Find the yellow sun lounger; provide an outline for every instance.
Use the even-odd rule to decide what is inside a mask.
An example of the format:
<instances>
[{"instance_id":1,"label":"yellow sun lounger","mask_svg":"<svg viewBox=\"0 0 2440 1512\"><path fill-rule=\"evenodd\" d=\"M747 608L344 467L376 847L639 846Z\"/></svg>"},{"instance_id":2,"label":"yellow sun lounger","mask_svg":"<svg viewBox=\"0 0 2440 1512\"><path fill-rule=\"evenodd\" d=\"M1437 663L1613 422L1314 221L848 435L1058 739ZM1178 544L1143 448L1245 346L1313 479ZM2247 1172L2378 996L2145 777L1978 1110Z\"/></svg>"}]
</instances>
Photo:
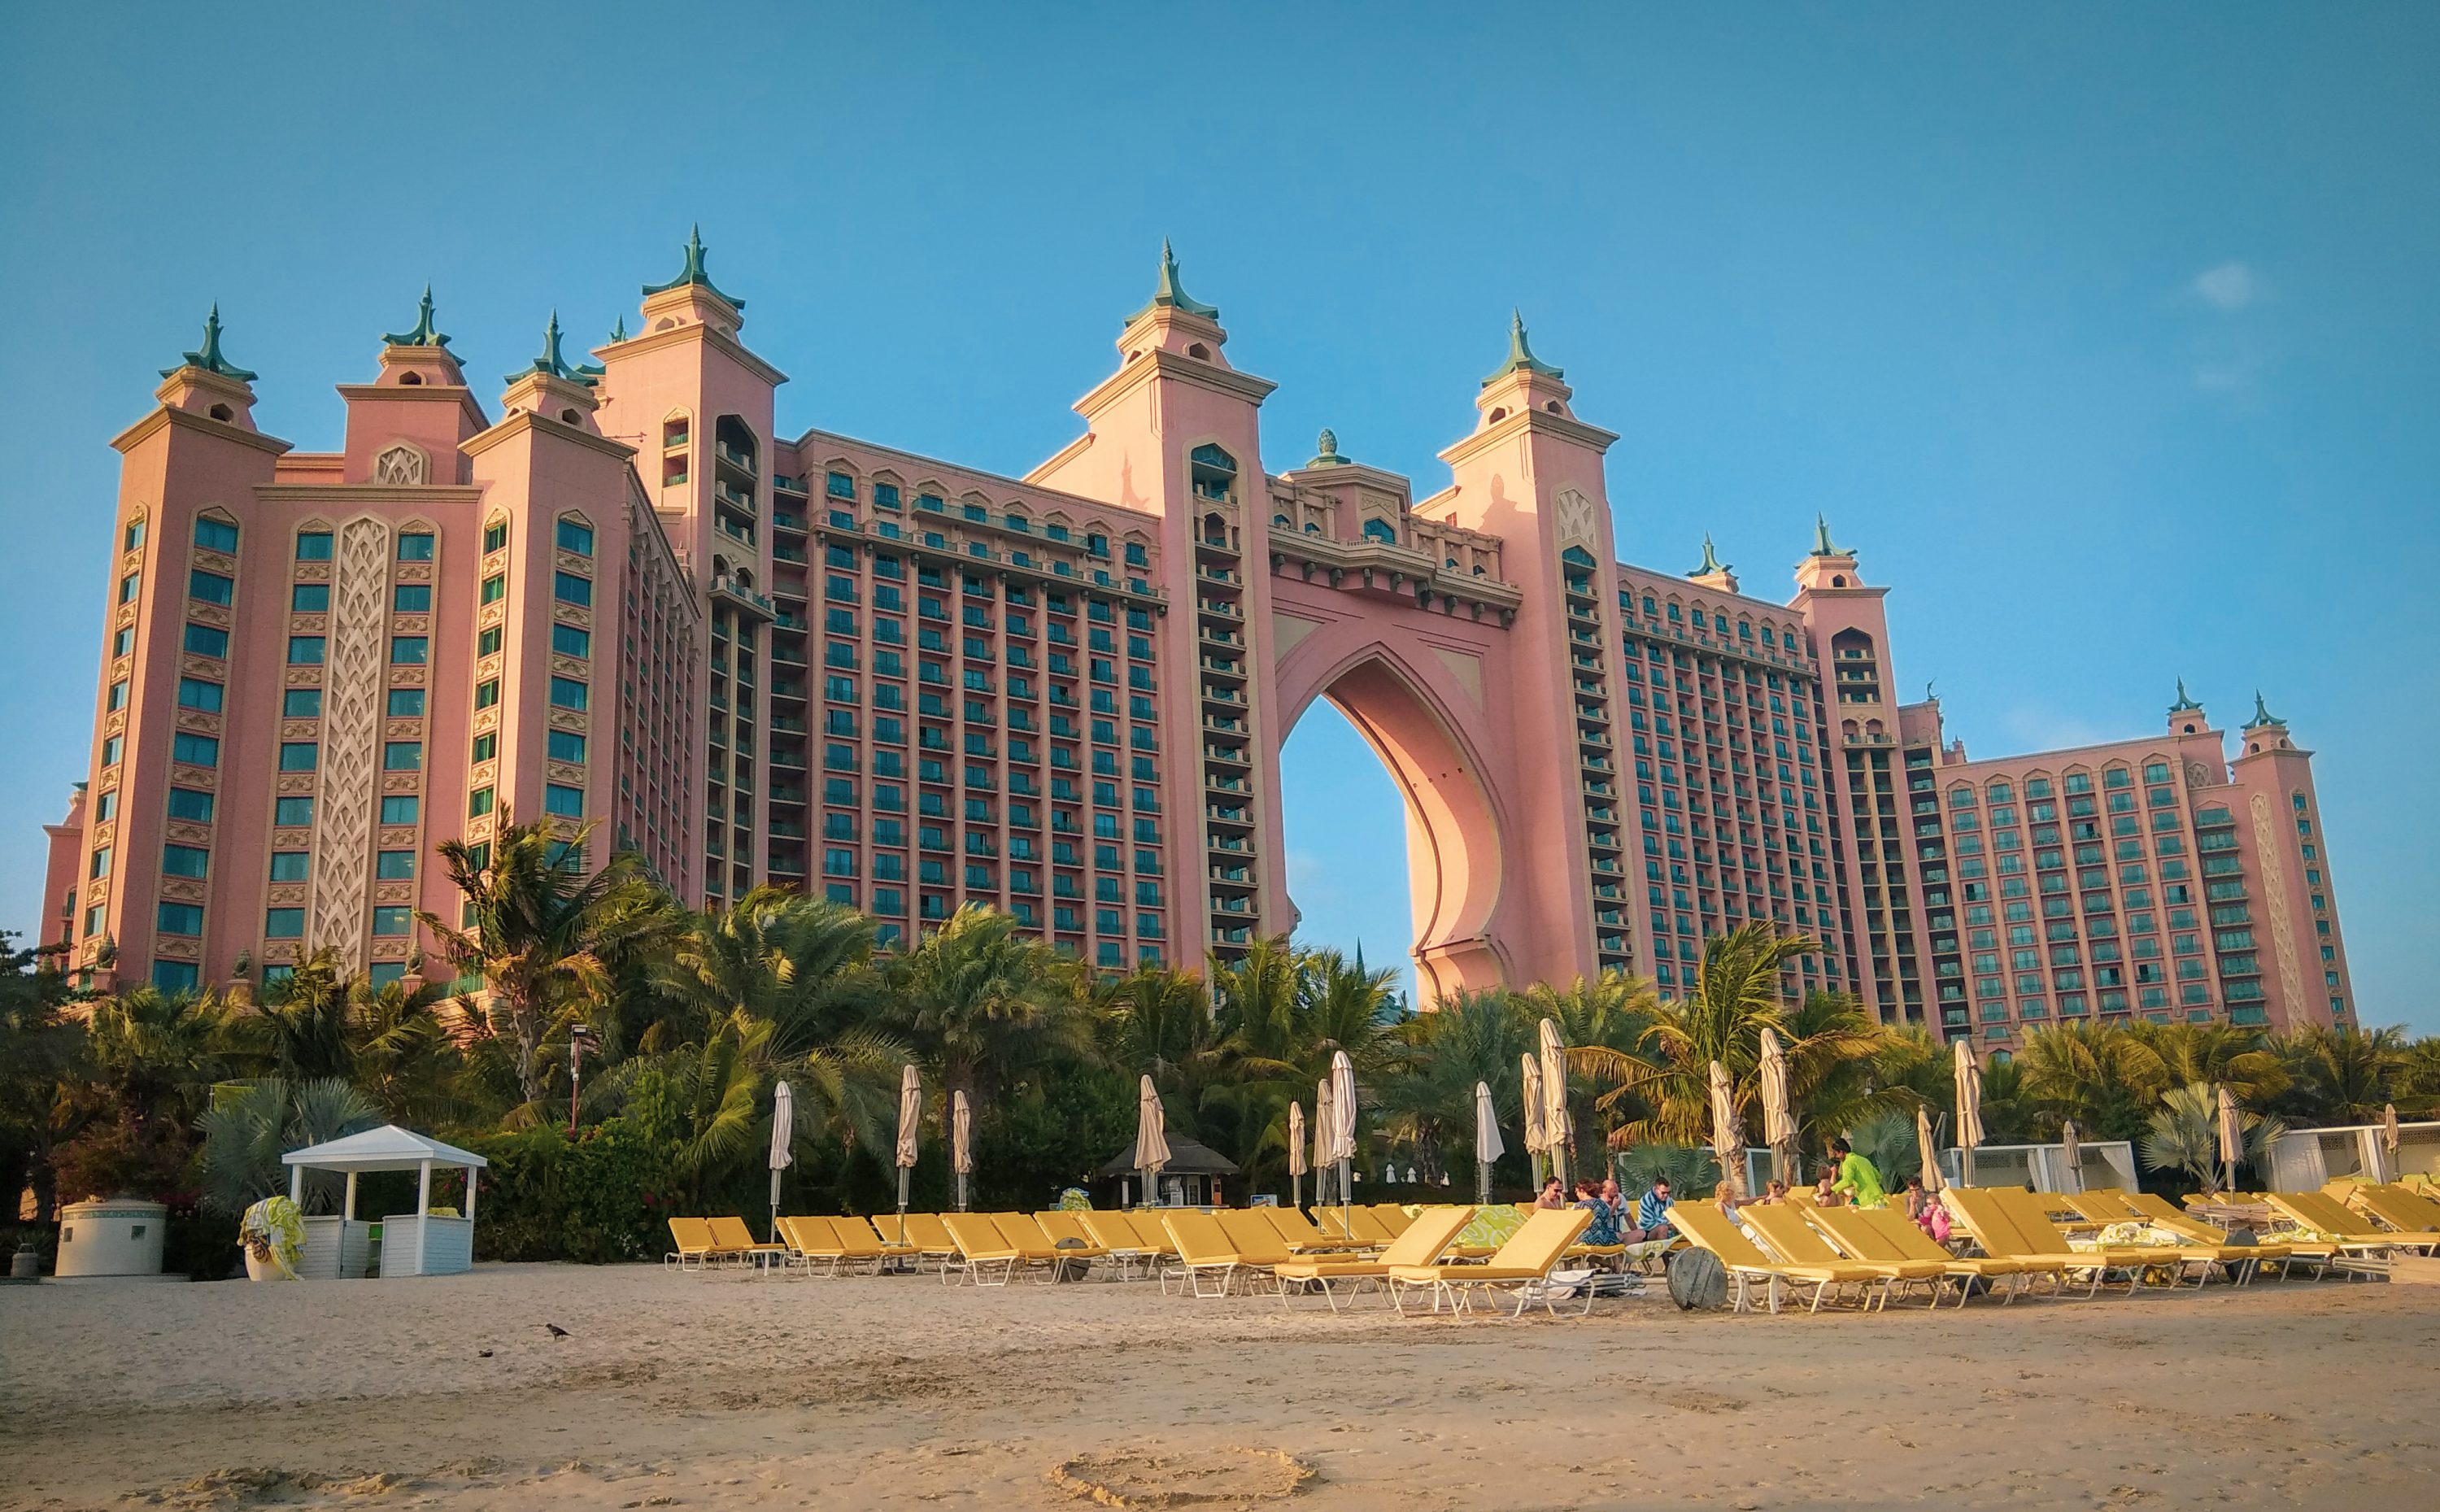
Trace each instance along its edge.
<instances>
[{"instance_id":1,"label":"yellow sun lounger","mask_svg":"<svg viewBox=\"0 0 2440 1512\"><path fill-rule=\"evenodd\" d=\"M1968 1259L1948 1255L1939 1245L1896 1209L1823 1208L1791 1209L1822 1232L1849 1260L1866 1264L1911 1264L1939 1268L1928 1277L1919 1271L1908 1281L1932 1280L1934 1307L1953 1282L1961 1309L1978 1280L1996 1291L1995 1280L2007 1279L2004 1301L2013 1302L2023 1285L2024 1262L1980 1257Z\"/></svg>"},{"instance_id":2,"label":"yellow sun lounger","mask_svg":"<svg viewBox=\"0 0 2440 1512\"><path fill-rule=\"evenodd\" d=\"M2179 1223L2164 1222L2150 1213L2136 1207L2125 1193L2110 1188L2063 1197L2086 1220L2103 1226L2134 1221L2175 1235L2181 1246L2191 1248L2223 1269L2234 1286L2249 1285L2264 1260L2286 1260L2290 1252L2283 1246L2229 1244L2227 1234L2189 1217Z\"/></svg>"},{"instance_id":3,"label":"yellow sun lounger","mask_svg":"<svg viewBox=\"0 0 2440 1512\"><path fill-rule=\"evenodd\" d=\"M2383 1231L2325 1194L2316 1193L2266 1194L2266 1199L2274 1210L2301 1227L2333 1239L2342 1255L2382 1259L2392 1249L2405 1249L2428 1254L2440 1235L2396 1233Z\"/></svg>"},{"instance_id":4,"label":"yellow sun lounger","mask_svg":"<svg viewBox=\"0 0 2440 1512\"><path fill-rule=\"evenodd\" d=\"M1337 1252L1365 1248L1357 1241L1323 1233L1296 1209L1283 1206L1255 1209L1278 1233L1292 1252L1300 1255Z\"/></svg>"},{"instance_id":5,"label":"yellow sun lounger","mask_svg":"<svg viewBox=\"0 0 2440 1512\"><path fill-rule=\"evenodd\" d=\"M2374 1217L2400 1232L2401 1236L2440 1236L2440 1203L2399 1185L2363 1184L2352 1194L2352 1200Z\"/></svg>"},{"instance_id":6,"label":"yellow sun lounger","mask_svg":"<svg viewBox=\"0 0 2440 1512\"><path fill-rule=\"evenodd\" d=\"M1260 1253L1241 1252L1214 1215L1193 1209L1164 1210L1161 1220L1179 1261L1175 1274L1196 1298L1228 1296L1241 1275L1253 1284L1268 1280L1275 1288L1278 1283L1264 1253L1286 1256L1284 1246L1273 1233ZM1161 1285L1165 1295L1172 1272L1164 1269Z\"/></svg>"},{"instance_id":7,"label":"yellow sun lounger","mask_svg":"<svg viewBox=\"0 0 2440 1512\"><path fill-rule=\"evenodd\" d=\"M1390 1266L1388 1282L1393 1305L1404 1315L1404 1297L1410 1290L1429 1290L1436 1314L1445 1299L1453 1311L1471 1310L1474 1294L1506 1288L1516 1297L1516 1317L1536 1301L1556 1317L1549 1278L1552 1270L1590 1222L1593 1215L1585 1209L1538 1210L1486 1264ZM1592 1299L1591 1286L1584 1286L1584 1311L1589 1311Z\"/></svg>"},{"instance_id":8,"label":"yellow sun lounger","mask_svg":"<svg viewBox=\"0 0 2440 1512\"><path fill-rule=\"evenodd\" d=\"M1282 1284L1283 1301L1289 1287L1319 1288L1334 1312L1338 1308L1338 1287L1345 1286L1355 1291L1372 1283L1386 1283L1393 1267L1434 1267L1473 1216L1472 1207L1428 1207L1375 1259L1299 1256L1274 1266L1274 1274Z\"/></svg>"},{"instance_id":9,"label":"yellow sun lounger","mask_svg":"<svg viewBox=\"0 0 2440 1512\"><path fill-rule=\"evenodd\" d=\"M1115 1262L1115 1269L1122 1279L1133 1268L1140 1267L1147 1274L1156 1270L1167 1246L1165 1233L1159 1244L1148 1243L1141 1235L1132 1215L1120 1211L1088 1210L1071 1215L1087 1238L1103 1250Z\"/></svg>"},{"instance_id":10,"label":"yellow sun lounger","mask_svg":"<svg viewBox=\"0 0 2440 1512\"><path fill-rule=\"evenodd\" d=\"M1778 1284L1812 1287L1808 1310L1816 1313L1834 1289L1842 1293L1851 1287L1857 1288L1859 1303L1868 1306L1887 1281L1883 1269L1846 1260L1834 1265L1793 1265L1771 1259L1713 1203L1700 1200L1672 1204L1673 1224L1693 1245L1714 1253L1728 1270L1732 1284L1731 1310L1751 1311L1750 1296L1755 1282L1762 1281L1769 1311L1779 1311Z\"/></svg>"},{"instance_id":11,"label":"yellow sun lounger","mask_svg":"<svg viewBox=\"0 0 2440 1512\"><path fill-rule=\"evenodd\" d=\"M675 1249L665 1254L665 1264L680 1269L708 1269L712 1265L735 1258L735 1252L715 1240L709 1220L698 1217L672 1217L668 1224Z\"/></svg>"},{"instance_id":12,"label":"yellow sun lounger","mask_svg":"<svg viewBox=\"0 0 2440 1512\"><path fill-rule=\"evenodd\" d=\"M2093 1295L2111 1271L2126 1276L2130 1295L2144 1284L2146 1270L2157 1268L2173 1269L2172 1286L2192 1269L2198 1287L2208 1275L2210 1260L2195 1251L2179 1246L2110 1246L2078 1250L2048 1216L2051 1198L2016 1188L1954 1189L1974 1201L1990 1203L1999 1213L2001 1227L2018 1235L2018 1257L2059 1257L2065 1260L2064 1271L2088 1270L2093 1276L2086 1296Z\"/></svg>"},{"instance_id":13,"label":"yellow sun lounger","mask_svg":"<svg viewBox=\"0 0 2440 1512\"><path fill-rule=\"evenodd\" d=\"M1217 1209L1211 1215L1219 1225L1231 1250L1252 1263L1269 1269L1294 1259L1294 1253L1277 1229L1265 1215L1249 1209Z\"/></svg>"},{"instance_id":14,"label":"yellow sun lounger","mask_svg":"<svg viewBox=\"0 0 2440 1512\"><path fill-rule=\"evenodd\" d=\"M1930 1293L1930 1305L1936 1307L1947 1287L1947 1265L1940 1261L1894 1259L1843 1254L1808 1221L1808 1212L1782 1204L1753 1204L1739 1210L1744 1222L1781 1261L1796 1265L1831 1266L1845 1263L1869 1266L1884 1277L1878 1304L1885 1308L1891 1293L1905 1286L1921 1285Z\"/></svg>"},{"instance_id":15,"label":"yellow sun lounger","mask_svg":"<svg viewBox=\"0 0 2440 1512\"><path fill-rule=\"evenodd\" d=\"M713 1239L724 1251L758 1264L785 1260L789 1252L788 1246L780 1242L757 1242L741 1216L707 1218Z\"/></svg>"},{"instance_id":16,"label":"yellow sun lounger","mask_svg":"<svg viewBox=\"0 0 2440 1512\"><path fill-rule=\"evenodd\" d=\"M886 1246L898 1257L913 1257L919 1269L925 1262L945 1266L959 1254L958 1247L936 1214L909 1214L901 1216L895 1214L875 1215L870 1221Z\"/></svg>"},{"instance_id":17,"label":"yellow sun lounger","mask_svg":"<svg viewBox=\"0 0 2440 1512\"><path fill-rule=\"evenodd\" d=\"M1019 1267L1029 1263L1025 1251L1006 1237L991 1218L974 1214L943 1214L940 1220L957 1247L957 1255L943 1266L942 1274L945 1285L964 1278L978 1287L1005 1287Z\"/></svg>"}]
</instances>

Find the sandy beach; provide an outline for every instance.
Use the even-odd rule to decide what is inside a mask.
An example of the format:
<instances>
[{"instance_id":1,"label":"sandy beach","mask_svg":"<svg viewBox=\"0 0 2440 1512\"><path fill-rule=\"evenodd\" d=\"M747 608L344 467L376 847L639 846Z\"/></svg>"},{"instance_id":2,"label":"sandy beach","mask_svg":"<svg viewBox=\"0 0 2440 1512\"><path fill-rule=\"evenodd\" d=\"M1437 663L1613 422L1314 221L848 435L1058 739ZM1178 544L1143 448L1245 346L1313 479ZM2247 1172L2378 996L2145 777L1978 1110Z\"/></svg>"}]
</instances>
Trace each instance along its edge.
<instances>
[{"instance_id":1,"label":"sandy beach","mask_svg":"<svg viewBox=\"0 0 2440 1512\"><path fill-rule=\"evenodd\" d=\"M1164 1299L1149 1284L951 1288L928 1278L779 1279L549 1266L487 1266L469 1275L404 1283L0 1287L0 1507L1063 1507L1275 1504L1315 1508L2235 1506L2431 1507L2440 1496L2440 1425L2429 1404L2440 1338L2440 1290L2372 1284L2305 1284L1857 1317L1684 1316L1660 1300L1605 1303L1585 1320L1396 1319L1373 1305L1335 1319L1317 1305Z\"/></svg>"}]
</instances>

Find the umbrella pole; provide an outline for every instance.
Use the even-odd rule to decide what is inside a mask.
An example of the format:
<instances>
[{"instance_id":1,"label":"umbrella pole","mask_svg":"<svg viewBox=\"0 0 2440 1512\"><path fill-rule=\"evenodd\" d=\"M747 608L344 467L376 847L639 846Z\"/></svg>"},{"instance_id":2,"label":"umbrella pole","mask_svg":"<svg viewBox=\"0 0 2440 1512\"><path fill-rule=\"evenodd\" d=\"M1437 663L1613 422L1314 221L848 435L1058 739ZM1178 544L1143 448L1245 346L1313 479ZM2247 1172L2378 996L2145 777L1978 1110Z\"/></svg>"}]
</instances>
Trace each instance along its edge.
<instances>
[{"instance_id":1,"label":"umbrella pole","mask_svg":"<svg viewBox=\"0 0 2440 1512\"><path fill-rule=\"evenodd\" d=\"M1292 1189L1292 1209L1301 1212L1302 1207L1301 1197L1301 1175L1291 1172Z\"/></svg>"},{"instance_id":2,"label":"umbrella pole","mask_svg":"<svg viewBox=\"0 0 2440 1512\"><path fill-rule=\"evenodd\" d=\"M903 1220L906 1213L908 1204L908 1187L909 1168L901 1164L898 1168L897 1192L897 1207L903 1229Z\"/></svg>"},{"instance_id":3,"label":"umbrella pole","mask_svg":"<svg viewBox=\"0 0 2440 1512\"><path fill-rule=\"evenodd\" d=\"M1342 1159L1337 1164L1337 1190L1338 1201L1342 1211L1342 1227L1345 1227L1345 1212L1350 1203L1352 1161Z\"/></svg>"},{"instance_id":4,"label":"umbrella pole","mask_svg":"<svg viewBox=\"0 0 2440 1512\"><path fill-rule=\"evenodd\" d=\"M1142 1197L1141 1205L1147 1207L1155 1206L1151 1177L1144 1168L1139 1167L1139 1175Z\"/></svg>"},{"instance_id":5,"label":"umbrella pole","mask_svg":"<svg viewBox=\"0 0 2440 1512\"><path fill-rule=\"evenodd\" d=\"M1477 1187L1478 1206L1487 1207L1491 1200L1491 1183L1492 1168L1490 1162L1477 1161L1478 1180Z\"/></svg>"},{"instance_id":6,"label":"umbrella pole","mask_svg":"<svg viewBox=\"0 0 2440 1512\"><path fill-rule=\"evenodd\" d=\"M957 1174L957 1193L956 1197L958 1209L961 1214L968 1210L967 1185L968 1179L966 1173L960 1172Z\"/></svg>"},{"instance_id":7,"label":"umbrella pole","mask_svg":"<svg viewBox=\"0 0 2440 1512\"><path fill-rule=\"evenodd\" d=\"M775 1166L770 1173L771 1243L781 1243L778 1229L779 1212L780 1201L780 1170Z\"/></svg>"}]
</instances>

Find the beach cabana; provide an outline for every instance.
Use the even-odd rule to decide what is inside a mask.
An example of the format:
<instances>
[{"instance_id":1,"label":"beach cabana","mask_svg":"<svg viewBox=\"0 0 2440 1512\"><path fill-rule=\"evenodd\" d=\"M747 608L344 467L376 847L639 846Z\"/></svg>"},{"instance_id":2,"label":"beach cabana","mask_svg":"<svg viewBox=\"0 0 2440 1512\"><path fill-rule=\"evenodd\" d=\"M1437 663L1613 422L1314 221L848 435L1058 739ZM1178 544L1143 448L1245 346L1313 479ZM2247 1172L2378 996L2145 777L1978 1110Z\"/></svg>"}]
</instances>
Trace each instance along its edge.
<instances>
[{"instance_id":1,"label":"beach cabana","mask_svg":"<svg viewBox=\"0 0 2440 1512\"><path fill-rule=\"evenodd\" d=\"M2440 1121L2401 1122L2398 1153L2392 1157L2385 1147L2381 1123L2291 1129L2272 1143L2270 1153L2269 1189L2283 1192L2317 1192L2326 1181L2344 1177L2394 1179L2413 1176L2440 1177Z\"/></svg>"},{"instance_id":2,"label":"beach cabana","mask_svg":"<svg viewBox=\"0 0 2440 1512\"><path fill-rule=\"evenodd\" d=\"M381 1277L462 1273L471 1267L478 1170L488 1165L485 1158L394 1125L386 1125L283 1155L291 1173L291 1198L302 1205L306 1171L326 1171L345 1174L345 1197L339 1216L306 1217L307 1237L299 1273L309 1279L363 1275L370 1227L355 1215L359 1177L366 1172L415 1171L420 1174L415 1212L382 1217ZM432 1175L436 1168L466 1171L464 1212L457 1216L432 1215Z\"/></svg>"},{"instance_id":3,"label":"beach cabana","mask_svg":"<svg viewBox=\"0 0 2440 1512\"><path fill-rule=\"evenodd\" d=\"M1170 1154L1158 1177L1157 1193L1140 1195L1138 1200L1146 1206L1219 1206L1219 1178L1237 1176L1241 1168L1234 1162L1193 1139L1171 1133L1166 1135ZM1133 1141L1100 1170L1100 1176L1132 1181L1140 1170Z\"/></svg>"},{"instance_id":4,"label":"beach cabana","mask_svg":"<svg viewBox=\"0 0 2440 1512\"><path fill-rule=\"evenodd\" d=\"M2066 1164L2067 1151L2063 1142L2036 1144L1982 1144L1967 1152L1952 1146L1938 1152L1942 1177L1947 1184L1976 1187L2030 1187L2041 1192L2087 1192L2107 1189L2132 1191L2138 1188L2138 1167L2132 1142L2079 1140L2073 1174Z\"/></svg>"}]
</instances>

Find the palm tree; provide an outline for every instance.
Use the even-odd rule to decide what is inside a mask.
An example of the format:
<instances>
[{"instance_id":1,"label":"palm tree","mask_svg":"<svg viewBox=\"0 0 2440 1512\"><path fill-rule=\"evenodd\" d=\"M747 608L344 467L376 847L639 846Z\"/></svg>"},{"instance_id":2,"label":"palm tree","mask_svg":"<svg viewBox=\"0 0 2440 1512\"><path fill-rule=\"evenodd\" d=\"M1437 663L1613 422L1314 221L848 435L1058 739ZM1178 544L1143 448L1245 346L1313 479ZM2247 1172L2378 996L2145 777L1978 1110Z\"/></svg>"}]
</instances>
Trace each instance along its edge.
<instances>
[{"instance_id":1,"label":"palm tree","mask_svg":"<svg viewBox=\"0 0 2440 1512\"><path fill-rule=\"evenodd\" d=\"M1095 985L1091 1008L1102 1034L1103 1058L1111 1069L1129 1075L1150 1074L1162 1096L1166 1117L1183 1133L1200 1140L1206 1138L1201 1120L1207 1095L1234 1073L1230 1054L1203 980L1172 967L1144 966L1133 973Z\"/></svg>"},{"instance_id":2,"label":"palm tree","mask_svg":"<svg viewBox=\"0 0 2440 1512\"><path fill-rule=\"evenodd\" d=\"M2257 1030L2220 1022L2162 1025L2142 1021L2121 1031L2149 1052L2158 1063L2158 1084L2151 1089L2157 1096L2180 1085L2226 1084L2242 1102L2258 1105L2274 1098L2285 1089L2290 1077L2276 1053L2265 1048L2265 1036Z\"/></svg>"},{"instance_id":3,"label":"palm tree","mask_svg":"<svg viewBox=\"0 0 2440 1512\"><path fill-rule=\"evenodd\" d=\"M2149 1116L2138 1143L2143 1161L2152 1169L2175 1171L2194 1177L2206 1194L2217 1190L2222 1169L2219 1151L2217 1089L2210 1084L2189 1083L2169 1089ZM2244 1160L2258 1170L2267 1169L2269 1150L2287 1130L2282 1121L2249 1112L2239 1113Z\"/></svg>"},{"instance_id":4,"label":"palm tree","mask_svg":"<svg viewBox=\"0 0 2440 1512\"><path fill-rule=\"evenodd\" d=\"M2158 1055L2142 1041L2121 1030L2076 1022L2032 1033L2015 1060L2021 1069L2022 1086L2037 1109L2037 1121L2045 1131L2054 1131L2070 1118L2088 1138L2130 1139L2141 1134L2149 1109L2162 1089L2163 1068Z\"/></svg>"},{"instance_id":5,"label":"palm tree","mask_svg":"<svg viewBox=\"0 0 2440 1512\"><path fill-rule=\"evenodd\" d=\"M1631 1054L1639 1053L1644 1035L1660 1015L1660 1001L1652 981L1614 969L1589 980L1580 976L1565 987L1538 982L1512 996L1515 1006L1531 1027L1546 1017L1553 1020L1564 1044L1572 1047L1602 1047ZM1595 1098L1592 1081L1570 1066L1570 1129L1588 1132L1599 1127L1606 1140L1622 1119L1620 1106L1602 1107ZM1509 1057L1508 1068L1516 1067L1516 1056Z\"/></svg>"},{"instance_id":6,"label":"palm tree","mask_svg":"<svg viewBox=\"0 0 2440 1512\"><path fill-rule=\"evenodd\" d=\"M872 921L851 908L770 886L754 889L725 909L695 919L655 973L660 983L711 1024L727 1012L740 1011L773 1026L772 1059L786 1061L834 1038L870 1015L881 996L879 980L869 969L876 935Z\"/></svg>"},{"instance_id":7,"label":"palm tree","mask_svg":"<svg viewBox=\"0 0 2440 1512\"><path fill-rule=\"evenodd\" d=\"M2278 1042L2274 1051L2289 1080L2291 1095L2280 1104L2302 1117L2333 1124L2363 1124L2378 1119L2386 1104L2399 1103L2403 1110L2431 1107L2431 1098L2415 1095L2405 1080L2411 1062L2402 1029L2314 1026Z\"/></svg>"},{"instance_id":8,"label":"palm tree","mask_svg":"<svg viewBox=\"0 0 2440 1512\"><path fill-rule=\"evenodd\" d=\"M1383 1132L1394 1143L1407 1146L1430 1180L1474 1160L1475 1106L1478 1082L1491 1086L1496 1113L1506 1129L1516 1130L1521 1110L1521 1089L1516 1073L1520 1055L1535 1048L1532 1022L1516 995L1493 991L1458 994L1441 1000L1434 1009L1397 1026L1399 1050L1390 1072L1377 1078L1372 1091Z\"/></svg>"},{"instance_id":9,"label":"palm tree","mask_svg":"<svg viewBox=\"0 0 2440 1512\"><path fill-rule=\"evenodd\" d=\"M564 843L542 825L511 825L503 813L503 827L485 853L456 839L440 841L438 851L465 899L470 921L463 927L424 910L418 914L461 974L480 976L489 999L485 1006L513 1042L515 1078L528 1106L539 1104L548 1090L542 1046L556 1028L600 1010L614 976L630 961L666 946L676 928L676 912L632 853L618 853L589 876L582 872L583 848L595 826L588 823Z\"/></svg>"},{"instance_id":10,"label":"palm tree","mask_svg":"<svg viewBox=\"0 0 2440 1512\"><path fill-rule=\"evenodd\" d=\"M281 1157L285 1152L340 1138L376 1125L381 1120L381 1109L344 1078L332 1076L297 1081L273 1075L256 1080L225 1083L214 1089L211 1106L199 1120L204 1204L217 1212L236 1216L258 1199L284 1192L288 1182ZM308 1205L329 1208L328 1190L337 1179L326 1174L308 1185Z\"/></svg>"},{"instance_id":11,"label":"palm tree","mask_svg":"<svg viewBox=\"0 0 2440 1512\"><path fill-rule=\"evenodd\" d=\"M87 1024L87 1053L98 1073L98 1082L122 1119L139 1129L162 1119L180 1128L190 1123L206 1089L220 1079L225 1061L231 1014L226 1003L215 994L167 994L146 985L99 1001Z\"/></svg>"},{"instance_id":12,"label":"palm tree","mask_svg":"<svg viewBox=\"0 0 2440 1512\"><path fill-rule=\"evenodd\" d=\"M1016 918L970 903L892 964L889 985L909 1039L936 1065L944 1090L963 1090L979 1102L1026 1068L1050 1057L1083 1058L1090 1050L1090 1027L1081 1009L1076 969L1049 945L1020 934Z\"/></svg>"}]
</instances>

